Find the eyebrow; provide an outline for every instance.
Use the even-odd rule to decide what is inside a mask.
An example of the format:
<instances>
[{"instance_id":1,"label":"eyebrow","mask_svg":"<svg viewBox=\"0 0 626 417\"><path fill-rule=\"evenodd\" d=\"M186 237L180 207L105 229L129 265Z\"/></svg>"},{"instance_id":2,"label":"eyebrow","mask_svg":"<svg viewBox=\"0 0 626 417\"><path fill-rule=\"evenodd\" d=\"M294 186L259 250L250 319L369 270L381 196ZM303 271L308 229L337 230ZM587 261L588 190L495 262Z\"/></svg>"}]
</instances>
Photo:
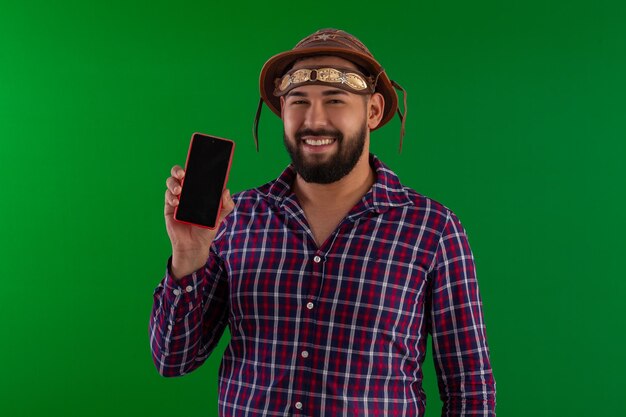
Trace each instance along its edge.
<instances>
[{"instance_id":1,"label":"eyebrow","mask_svg":"<svg viewBox=\"0 0 626 417\"><path fill-rule=\"evenodd\" d=\"M343 95L348 95L349 93L343 90L339 89L328 89L330 90L325 90L322 92L322 96ZM308 95L306 92L292 90L287 93L287 97L291 96L300 97L307 97Z\"/></svg>"}]
</instances>

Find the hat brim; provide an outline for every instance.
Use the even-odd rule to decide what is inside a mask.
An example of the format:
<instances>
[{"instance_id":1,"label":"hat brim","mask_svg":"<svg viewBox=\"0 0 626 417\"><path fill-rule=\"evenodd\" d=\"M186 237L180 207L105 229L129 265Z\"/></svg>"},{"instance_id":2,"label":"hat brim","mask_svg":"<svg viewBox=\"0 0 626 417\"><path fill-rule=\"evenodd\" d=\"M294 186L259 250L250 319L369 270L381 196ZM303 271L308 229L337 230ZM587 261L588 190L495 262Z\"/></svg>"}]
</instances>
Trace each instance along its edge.
<instances>
[{"instance_id":1,"label":"hat brim","mask_svg":"<svg viewBox=\"0 0 626 417\"><path fill-rule=\"evenodd\" d=\"M382 120L373 130L380 128L392 119L397 110L398 102L398 96L390 80L380 64L370 56L354 51L349 51L344 48L326 47L303 48L284 52L271 57L264 65L261 71L259 83L261 96L268 107L281 118L280 98L273 95L275 84L275 79L282 76L293 62L300 58L325 55L339 56L350 61L366 70L373 77L380 73L375 91L381 93L384 98L385 104Z\"/></svg>"}]
</instances>

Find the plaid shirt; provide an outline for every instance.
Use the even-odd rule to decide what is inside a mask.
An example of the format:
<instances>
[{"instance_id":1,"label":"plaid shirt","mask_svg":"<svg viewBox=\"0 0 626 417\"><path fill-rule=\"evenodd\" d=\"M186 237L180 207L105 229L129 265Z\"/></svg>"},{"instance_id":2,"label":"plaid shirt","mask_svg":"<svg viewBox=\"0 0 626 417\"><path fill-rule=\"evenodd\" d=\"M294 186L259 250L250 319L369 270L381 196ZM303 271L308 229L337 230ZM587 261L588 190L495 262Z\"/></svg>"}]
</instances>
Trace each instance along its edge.
<instances>
[{"instance_id":1,"label":"plaid shirt","mask_svg":"<svg viewBox=\"0 0 626 417\"><path fill-rule=\"evenodd\" d=\"M219 410L221 416L424 416L426 399L422 386L422 366L427 346L427 334L432 334L432 347L445 416L495 416L495 382L492 374L473 257L464 229L456 215L443 205L401 185L396 175L372 155L369 160L377 176L376 183L351 211L325 243L318 249L304 214L290 188L296 174L289 166L276 181L234 196L236 208L221 225L205 267L176 281L171 277L169 261L165 277L155 290L150 325L150 340L155 366L163 376L181 376L199 367L214 349L227 325L232 336L222 359L219 381Z\"/></svg>"}]
</instances>

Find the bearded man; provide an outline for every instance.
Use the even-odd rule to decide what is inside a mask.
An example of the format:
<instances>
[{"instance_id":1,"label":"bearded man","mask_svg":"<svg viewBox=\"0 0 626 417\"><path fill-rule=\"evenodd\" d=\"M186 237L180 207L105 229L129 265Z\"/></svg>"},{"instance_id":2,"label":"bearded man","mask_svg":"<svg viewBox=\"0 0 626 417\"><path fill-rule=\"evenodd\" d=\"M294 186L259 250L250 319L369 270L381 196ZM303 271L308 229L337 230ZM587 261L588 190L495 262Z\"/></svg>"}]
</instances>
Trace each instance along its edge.
<instances>
[{"instance_id":1,"label":"bearded man","mask_svg":"<svg viewBox=\"0 0 626 417\"><path fill-rule=\"evenodd\" d=\"M398 111L397 83L393 82L365 46L356 37L337 29L323 29L303 39L291 50L272 56L262 68L260 80L261 99L255 128L264 102L284 122L284 143L292 162L277 179L257 188L230 196L226 189L222 197L223 209L218 230L205 230L173 219L185 170L174 165L166 182L164 216L172 250L164 278L154 292L154 304L150 321L150 339L154 363L163 376L185 375L200 366L213 351L227 325L231 336L219 370L219 415L224 416L424 416L427 399L422 388L422 367L430 333L444 416L495 416L495 389L473 257L464 228L455 214L444 205L401 184L397 176L370 151L370 133L400 114L403 138L405 115Z\"/></svg>"}]
</instances>

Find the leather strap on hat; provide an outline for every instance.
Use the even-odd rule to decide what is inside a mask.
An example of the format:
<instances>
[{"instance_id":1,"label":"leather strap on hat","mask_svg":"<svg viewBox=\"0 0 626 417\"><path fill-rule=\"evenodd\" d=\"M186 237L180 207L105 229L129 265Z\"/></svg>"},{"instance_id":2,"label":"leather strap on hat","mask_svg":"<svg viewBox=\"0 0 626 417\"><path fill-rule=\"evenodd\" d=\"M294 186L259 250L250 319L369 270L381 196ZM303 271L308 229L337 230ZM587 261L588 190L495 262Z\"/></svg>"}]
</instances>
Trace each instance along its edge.
<instances>
[{"instance_id":1,"label":"leather strap on hat","mask_svg":"<svg viewBox=\"0 0 626 417\"><path fill-rule=\"evenodd\" d=\"M324 85L336 87L357 94L371 94L375 92L376 87L375 80L371 77L366 76L357 70L346 68L323 66L312 66L312 67L293 69L289 71L280 78L275 79L275 85L274 96L281 96L286 94L293 89L305 85Z\"/></svg>"},{"instance_id":2,"label":"leather strap on hat","mask_svg":"<svg viewBox=\"0 0 626 417\"><path fill-rule=\"evenodd\" d=\"M254 121L253 128L253 135L256 147L256 151L259 152L258 130L258 126L263 105L263 98L261 97L259 101Z\"/></svg>"},{"instance_id":3,"label":"leather strap on hat","mask_svg":"<svg viewBox=\"0 0 626 417\"><path fill-rule=\"evenodd\" d=\"M403 139L405 132L406 119L407 109L407 94L406 90L393 80L390 80L394 88L401 90L403 93L403 101L404 113L401 113L399 106L397 109L397 113L401 121L400 141L399 148L399 154L402 151Z\"/></svg>"}]
</instances>

